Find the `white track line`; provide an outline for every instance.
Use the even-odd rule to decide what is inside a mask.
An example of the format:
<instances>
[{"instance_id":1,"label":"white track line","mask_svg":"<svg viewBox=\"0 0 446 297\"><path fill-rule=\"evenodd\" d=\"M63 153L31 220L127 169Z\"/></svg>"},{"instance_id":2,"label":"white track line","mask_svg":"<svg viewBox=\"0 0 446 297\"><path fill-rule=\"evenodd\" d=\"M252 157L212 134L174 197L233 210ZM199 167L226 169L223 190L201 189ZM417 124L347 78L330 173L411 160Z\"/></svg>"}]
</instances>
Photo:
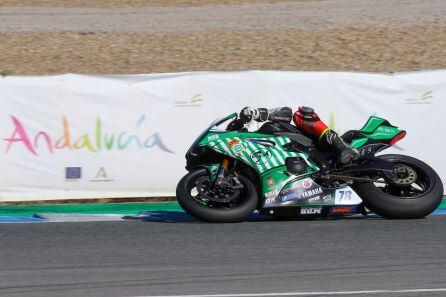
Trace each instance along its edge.
<instances>
[{"instance_id":1,"label":"white track line","mask_svg":"<svg viewBox=\"0 0 446 297\"><path fill-rule=\"evenodd\" d=\"M236 294L213 294L207 295L157 295L135 296L136 297L257 297L280 296L307 296L330 295L357 295L361 294L364 295L375 294L390 293L394 294L403 293L409 293L446 292L446 288L437 288L433 289L417 289L395 290L380 290L358 291L352 291L312 292L297 292L275 293L270 293Z\"/></svg>"}]
</instances>

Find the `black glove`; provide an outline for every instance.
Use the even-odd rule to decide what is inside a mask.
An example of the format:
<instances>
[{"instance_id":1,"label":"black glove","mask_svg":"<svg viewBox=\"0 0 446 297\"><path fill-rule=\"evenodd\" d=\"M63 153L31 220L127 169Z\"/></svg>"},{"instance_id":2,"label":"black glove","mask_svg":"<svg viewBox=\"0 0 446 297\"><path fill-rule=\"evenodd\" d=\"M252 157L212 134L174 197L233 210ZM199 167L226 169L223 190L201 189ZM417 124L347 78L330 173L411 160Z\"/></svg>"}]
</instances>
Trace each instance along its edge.
<instances>
[{"instance_id":1,"label":"black glove","mask_svg":"<svg viewBox=\"0 0 446 297\"><path fill-rule=\"evenodd\" d=\"M240 113L240 119L241 119L243 123L248 123L259 118L260 117L260 113L258 109L253 108L249 107L246 107L242 109Z\"/></svg>"},{"instance_id":2,"label":"black glove","mask_svg":"<svg viewBox=\"0 0 446 297\"><path fill-rule=\"evenodd\" d=\"M248 123L254 120L258 121L259 122L264 122L268 120L274 120L274 116L279 117L281 120L283 117L283 111L278 109L274 109L272 114L271 114L269 110L265 108L257 108L245 107L240 113L240 118L244 123ZM270 119L270 115L272 115L273 115L273 119ZM277 110L279 112L275 112ZM277 114L276 116L274 112ZM291 110L290 113L291 115Z\"/></svg>"}]
</instances>

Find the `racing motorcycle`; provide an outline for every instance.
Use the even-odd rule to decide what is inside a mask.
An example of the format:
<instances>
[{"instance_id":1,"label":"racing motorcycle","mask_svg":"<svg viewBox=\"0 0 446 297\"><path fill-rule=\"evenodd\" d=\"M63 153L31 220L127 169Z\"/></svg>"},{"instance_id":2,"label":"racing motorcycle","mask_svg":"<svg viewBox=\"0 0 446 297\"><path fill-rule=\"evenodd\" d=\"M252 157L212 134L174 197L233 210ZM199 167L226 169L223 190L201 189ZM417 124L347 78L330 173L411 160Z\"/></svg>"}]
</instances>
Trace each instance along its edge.
<instances>
[{"instance_id":1,"label":"racing motorcycle","mask_svg":"<svg viewBox=\"0 0 446 297\"><path fill-rule=\"evenodd\" d=\"M360 130L351 130L340 137L360 152L360 158L342 166L337 162L338 152L330 147L320 147L295 126L284 122L267 122L254 132L249 132L246 124L239 118L237 112L215 121L199 135L186 154L186 168L189 172L179 181L176 192L177 199L182 208L193 217L209 222L239 222L248 218L253 211L257 210L261 214L275 217L322 216L356 214L366 215L368 210L388 219L416 219L425 217L434 211L439 205L443 196L443 185L437 173L427 164L412 157L396 154L375 155L381 151L390 147L406 136L406 132L390 124L387 120L372 115Z\"/></svg>"}]
</instances>

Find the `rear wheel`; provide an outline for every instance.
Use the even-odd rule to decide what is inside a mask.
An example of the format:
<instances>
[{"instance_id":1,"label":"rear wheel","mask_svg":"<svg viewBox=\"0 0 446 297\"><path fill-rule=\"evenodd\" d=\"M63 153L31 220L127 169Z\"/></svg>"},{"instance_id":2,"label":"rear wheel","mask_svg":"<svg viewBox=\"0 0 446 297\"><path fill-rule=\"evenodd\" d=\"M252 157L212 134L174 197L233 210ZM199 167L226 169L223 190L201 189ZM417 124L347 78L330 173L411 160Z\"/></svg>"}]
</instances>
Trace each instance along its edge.
<instances>
[{"instance_id":1,"label":"rear wheel","mask_svg":"<svg viewBox=\"0 0 446 297\"><path fill-rule=\"evenodd\" d=\"M224 223L239 222L245 220L257 208L258 197L256 189L253 183L242 175L238 175L238 179L242 187L232 187L230 183L223 184L225 186L216 187L212 185L208 172L204 169L199 169L190 172L179 181L176 192L177 199L181 207L190 215L198 219L209 222L217 222Z\"/></svg>"},{"instance_id":2,"label":"rear wheel","mask_svg":"<svg viewBox=\"0 0 446 297\"><path fill-rule=\"evenodd\" d=\"M382 155L378 157L395 164L395 172L391 175L385 175L378 177L374 177L378 182L357 183L353 186L355 190L363 200L366 207L377 214L384 217L392 219L416 219L425 217L434 211L439 205L443 197L443 186L440 178L436 172L429 166L425 163L412 157L402 155L391 154L387 155Z\"/></svg>"}]
</instances>

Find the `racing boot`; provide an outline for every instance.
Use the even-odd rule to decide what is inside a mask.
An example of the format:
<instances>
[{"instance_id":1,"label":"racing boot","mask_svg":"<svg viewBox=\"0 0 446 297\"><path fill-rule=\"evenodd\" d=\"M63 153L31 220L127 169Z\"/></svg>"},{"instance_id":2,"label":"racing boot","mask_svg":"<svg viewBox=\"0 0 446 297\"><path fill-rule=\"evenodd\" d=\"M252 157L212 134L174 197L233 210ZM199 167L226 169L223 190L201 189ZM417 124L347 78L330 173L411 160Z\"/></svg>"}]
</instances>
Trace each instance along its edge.
<instances>
[{"instance_id":1,"label":"racing boot","mask_svg":"<svg viewBox=\"0 0 446 297\"><path fill-rule=\"evenodd\" d=\"M357 150L346 143L344 141L342 138L340 138L336 132L330 129L326 131L321 140L325 140L329 145L333 147L337 150L339 151L339 155L338 162L341 164L347 164L353 161L358 159L360 155L358 151Z\"/></svg>"}]
</instances>

